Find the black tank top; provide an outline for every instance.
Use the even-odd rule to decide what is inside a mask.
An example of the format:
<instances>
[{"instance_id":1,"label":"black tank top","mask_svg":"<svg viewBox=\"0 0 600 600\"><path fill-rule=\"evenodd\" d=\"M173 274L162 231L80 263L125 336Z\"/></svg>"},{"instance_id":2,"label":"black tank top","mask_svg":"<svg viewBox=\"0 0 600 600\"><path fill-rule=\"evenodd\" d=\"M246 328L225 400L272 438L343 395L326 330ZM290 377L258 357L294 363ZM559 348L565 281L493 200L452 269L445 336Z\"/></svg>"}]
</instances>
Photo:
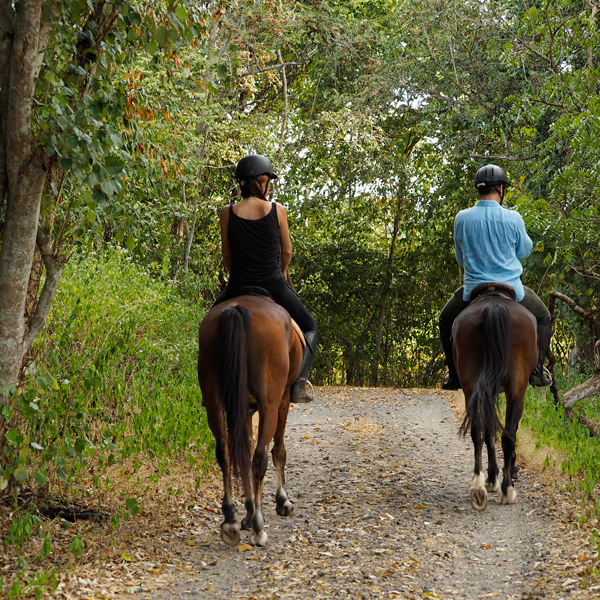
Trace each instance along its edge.
<instances>
[{"instance_id":1,"label":"black tank top","mask_svg":"<svg viewBox=\"0 0 600 600\"><path fill-rule=\"evenodd\" d=\"M236 215L233 209L233 204L230 204L228 228L228 239L232 255L231 281L240 284L260 284L275 281L283 277L280 262L280 229L277 212L277 205L273 201L271 211L263 217L255 220L245 219Z\"/></svg>"}]
</instances>

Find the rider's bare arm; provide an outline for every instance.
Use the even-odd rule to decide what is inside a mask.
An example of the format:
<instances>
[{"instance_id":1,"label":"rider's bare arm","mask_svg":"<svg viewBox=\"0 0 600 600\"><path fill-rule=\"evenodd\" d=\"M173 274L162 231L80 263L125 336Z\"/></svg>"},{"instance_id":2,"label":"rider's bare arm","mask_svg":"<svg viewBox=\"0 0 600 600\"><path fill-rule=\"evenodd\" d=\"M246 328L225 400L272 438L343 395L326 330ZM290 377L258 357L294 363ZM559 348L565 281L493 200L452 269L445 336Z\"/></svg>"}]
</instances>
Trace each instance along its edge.
<instances>
[{"instance_id":1,"label":"rider's bare arm","mask_svg":"<svg viewBox=\"0 0 600 600\"><path fill-rule=\"evenodd\" d=\"M222 256L225 267L230 274L231 272L231 251L228 238L229 206L226 206L221 209L220 218L221 242Z\"/></svg>"},{"instance_id":2,"label":"rider's bare arm","mask_svg":"<svg viewBox=\"0 0 600 600\"><path fill-rule=\"evenodd\" d=\"M280 259L282 272L285 273L291 260L292 254L292 246L289 233L289 228L287 219L287 215L283 206L277 204L277 211L280 228L280 233L281 255Z\"/></svg>"}]
</instances>

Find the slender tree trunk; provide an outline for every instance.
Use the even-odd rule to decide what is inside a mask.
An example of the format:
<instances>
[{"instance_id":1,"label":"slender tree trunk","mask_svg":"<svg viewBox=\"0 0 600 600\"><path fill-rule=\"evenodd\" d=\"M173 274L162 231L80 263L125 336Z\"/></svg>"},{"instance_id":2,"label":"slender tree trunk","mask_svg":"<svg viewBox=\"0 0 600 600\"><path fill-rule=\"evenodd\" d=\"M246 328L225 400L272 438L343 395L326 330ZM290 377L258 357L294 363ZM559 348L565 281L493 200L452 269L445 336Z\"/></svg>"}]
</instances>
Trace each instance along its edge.
<instances>
[{"instance_id":1,"label":"slender tree trunk","mask_svg":"<svg viewBox=\"0 0 600 600\"><path fill-rule=\"evenodd\" d=\"M188 229L188 236L185 253L184 260L184 278L187 277L189 257L194 236L195 229L197 218L198 196L198 189L195 194L193 215L191 228ZM186 202L186 194L185 181L183 184L183 192L184 202Z\"/></svg>"},{"instance_id":2,"label":"slender tree trunk","mask_svg":"<svg viewBox=\"0 0 600 600\"><path fill-rule=\"evenodd\" d=\"M378 327L375 351L375 363L373 371L373 383L375 387L379 387L379 370L381 350L381 346L385 316L385 310L389 292L389 283L388 281L393 265L396 244L399 231L399 227L401 220L404 194L404 190L400 188L396 212L394 219L394 225L387 264L387 268L386 279L384 283L386 287L382 296L379 308Z\"/></svg>"}]
</instances>

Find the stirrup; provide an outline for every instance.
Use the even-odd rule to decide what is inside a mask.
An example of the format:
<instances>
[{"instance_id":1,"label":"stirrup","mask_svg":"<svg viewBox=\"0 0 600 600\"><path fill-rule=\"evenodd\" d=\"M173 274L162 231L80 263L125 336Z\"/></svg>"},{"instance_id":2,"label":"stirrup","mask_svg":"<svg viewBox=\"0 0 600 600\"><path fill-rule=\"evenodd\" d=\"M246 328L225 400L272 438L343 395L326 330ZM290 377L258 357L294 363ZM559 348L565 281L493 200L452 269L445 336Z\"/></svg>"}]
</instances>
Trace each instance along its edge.
<instances>
[{"instance_id":1,"label":"stirrup","mask_svg":"<svg viewBox=\"0 0 600 600\"><path fill-rule=\"evenodd\" d=\"M455 391L461 389L461 386L460 381L449 378L447 381L443 382L442 386L442 390L450 390Z\"/></svg>"},{"instance_id":2,"label":"stirrup","mask_svg":"<svg viewBox=\"0 0 600 600\"><path fill-rule=\"evenodd\" d=\"M552 377L550 372L547 367L543 366L541 376L538 368L533 371L529 378L529 384L535 387L548 387L552 385Z\"/></svg>"}]
</instances>

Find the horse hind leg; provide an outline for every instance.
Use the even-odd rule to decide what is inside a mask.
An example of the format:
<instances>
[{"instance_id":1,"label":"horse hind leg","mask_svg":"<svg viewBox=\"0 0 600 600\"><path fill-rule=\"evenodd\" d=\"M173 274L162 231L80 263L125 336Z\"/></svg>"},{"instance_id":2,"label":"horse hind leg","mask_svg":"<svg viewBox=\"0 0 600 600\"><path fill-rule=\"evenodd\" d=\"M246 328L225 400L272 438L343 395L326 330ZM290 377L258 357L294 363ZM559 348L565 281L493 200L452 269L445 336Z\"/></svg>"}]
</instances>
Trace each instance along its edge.
<instances>
[{"instance_id":1,"label":"horse hind leg","mask_svg":"<svg viewBox=\"0 0 600 600\"><path fill-rule=\"evenodd\" d=\"M254 507L253 492L251 488L250 490L245 490L245 504L246 514L241 523L241 529L249 531L251 530L251 522L254 512ZM249 407L247 418L247 430L249 433L249 438L250 448L252 448L254 444L253 435L253 416L256 411L255 407Z\"/></svg>"},{"instance_id":2,"label":"horse hind leg","mask_svg":"<svg viewBox=\"0 0 600 600\"><path fill-rule=\"evenodd\" d=\"M471 436L474 446L475 463L474 468L474 475L472 481L470 492L470 499L472 506L475 510L482 511L486 509L487 505L487 493L485 485L485 478L481 467L482 459L482 450L483 444L482 433L477 424L471 424Z\"/></svg>"},{"instance_id":3,"label":"horse hind leg","mask_svg":"<svg viewBox=\"0 0 600 600\"><path fill-rule=\"evenodd\" d=\"M499 469L497 464L497 460L495 444L496 439L493 431L486 427L485 438L485 443L487 448L488 458L488 474L486 482L486 490L489 492L498 492L500 489L500 482L498 477L499 473Z\"/></svg>"},{"instance_id":4,"label":"horse hind leg","mask_svg":"<svg viewBox=\"0 0 600 600\"><path fill-rule=\"evenodd\" d=\"M512 466L514 453L515 439L506 433L502 435L502 443L505 460L503 472L503 479L501 489L502 493L501 500L501 504L513 504L517 502L517 492L515 491L512 479Z\"/></svg>"},{"instance_id":5,"label":"horse hind leg","mask_svg":"<svg viewBox=\"0 0 600 600\"><path fill-rule=\"evenodd\" d=\"M277 427L274 438L274 443L272 451L272 456L276 471L276 511L279 516L290 516L294 514L294 506L288 497L285 485L285 477L286 451L284 443L285 430L289 406L289 389L288 389L280 407L278 417Z\"/></svg>"},{"instance_id":6,"label":"horse hind leg","mask_svg":"<svg viewBox=\"0 0 600 600\"><path fill-rule=\"evenodd\" d=\"M252 533L250 537L250 543L259 546L266 546L268 537L264 527L264 520L262 504L264 475L265 476L268 464L268 448L276 429L277 421L277 417L276 406L267 402L266 397L264 402L259 402L259 410L260 416L258 437L252 463L254 509L251 519Z\"/></svg>"},{"instance_id":7,"label":"horse hind leg","mask_svg":"<svg viewBox=\"0 0 600 600\"><path fill-rule=\"evenodd\" d=\"M239 525L235 520L235 506L232 496L231 467L231 463L229 455L227 437L224 419L219 410L219 416L209 415L209 424L216 440L216 457L222 471L223 477L224 492L222 504L222 511L224 516L224 520L220 527L221 534L221 538L228 546L233 546L239 543L240 538Z\"/></svg>"},{"instance_id":8,"label":"horse hind leg","mask_svg":"<svg viewBox=\"0 0 600 600\"><path fill-rule=\"evenodd\" d=\"M512 477L515 468L516 452L516 437L519 421L522 415L524 398L524 390L522 394L511 394L507 393L506 424L502 437L502 444L504 457L503 478L501 489L502 493L501 504L513 504L517 502L517 493L514 488Z\"/></svg>"}]
</instances>

